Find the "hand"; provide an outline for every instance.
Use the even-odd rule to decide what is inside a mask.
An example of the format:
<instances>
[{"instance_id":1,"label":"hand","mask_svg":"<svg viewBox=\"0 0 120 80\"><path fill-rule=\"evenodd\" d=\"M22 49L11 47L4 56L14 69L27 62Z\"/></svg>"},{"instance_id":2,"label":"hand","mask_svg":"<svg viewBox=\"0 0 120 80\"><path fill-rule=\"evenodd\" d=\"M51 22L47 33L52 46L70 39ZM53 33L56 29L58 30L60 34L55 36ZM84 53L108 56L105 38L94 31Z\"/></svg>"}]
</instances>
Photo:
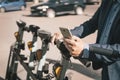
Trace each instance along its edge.
<instances>
[{"instance_id":1,"label":"hand","mask_svg":"<svg viewBox=\"0 0 120 80\"><path fill-rule=\"evenodd\" d=\"M54 33L51 39L51 43L54 43L63 38L62 34L58 33Z\"/></svg>"},{"instance_id":2,"label":"hand","mask_svg":"<svg viewBox=\"0 0 120 80\"><path fill-rule=\"evenodd\" d=\"M64 43L66 47L70 52L70 54L74 57L78 57L81 53L83 50L84 42L79 38L75 36L71 36L73 37L70 39L64 39Z\"/></svg>"}]
</instances>

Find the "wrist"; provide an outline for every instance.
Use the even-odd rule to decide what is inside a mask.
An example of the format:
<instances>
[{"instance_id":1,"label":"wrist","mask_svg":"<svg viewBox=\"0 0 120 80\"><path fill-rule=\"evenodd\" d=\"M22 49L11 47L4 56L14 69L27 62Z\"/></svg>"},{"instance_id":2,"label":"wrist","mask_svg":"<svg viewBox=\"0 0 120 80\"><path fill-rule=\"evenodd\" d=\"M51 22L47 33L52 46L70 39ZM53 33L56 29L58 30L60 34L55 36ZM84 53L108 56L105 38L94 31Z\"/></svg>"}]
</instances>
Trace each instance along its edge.
<instances>
[{"instance_id":1,"label":"wrist","mask_svg":"<svg viewBox=\"0 0 120 80\"><path fill-rule=\"evenodd\" d=\"M85 49L89 50L89 44L87 44L85 43L83 47L83 51Z\"/></svg>"},{"instance_id":2,"label":"wrist","mask_svg":"<svg viewBox=\"0 0 120 80\"><path fill-rule=\"evenodd\" d=\"M80 52L78 56L74 57L75 58L77 59L82 58L88 58L86 57L90 54L88 53L89 51L89 44L84 43L86 44L83 45L83 49L82 52Z\"/></svg>"}]
</instances>

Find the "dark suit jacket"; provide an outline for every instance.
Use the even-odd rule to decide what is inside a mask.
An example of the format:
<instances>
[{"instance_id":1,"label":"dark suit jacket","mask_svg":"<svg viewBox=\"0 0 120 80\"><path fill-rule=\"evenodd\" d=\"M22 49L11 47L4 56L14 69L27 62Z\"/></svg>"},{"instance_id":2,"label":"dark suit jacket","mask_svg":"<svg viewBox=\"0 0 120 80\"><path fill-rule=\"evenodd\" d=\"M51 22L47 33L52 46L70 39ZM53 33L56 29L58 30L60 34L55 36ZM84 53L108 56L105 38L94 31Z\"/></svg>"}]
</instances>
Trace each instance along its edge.
<instances>
[{"instance_id":1,"label":"dark suit jacket","mask_svg":"<svg viewBox=\"0 0 120 80\"><path fill-rule=\"evenodd\" d=\"M75 27L72 31L71 29L72 34L77 36L81 38L83 38L88 35L95 32L97 30L98 30L97 37L97 39L96 44L91 44L88 46L94 46L106 49L111 50L114 52L114 51L118 51L117 55L118 54L120 54L120 10L117 14L116 19L115 19L110 32L108 40L106 44L99 44L100 37L102 32L103 31L105 22L107 18L106 18L113 3L114 3L113 0L103 0L101 5L92 18L84 23L78 27ZM84 53L84 52L83 50L83 54L82 58L87 58L92 61L93 65L93 68L96 69L102 68L102 80L120 80L120 58L118 57L113 57L107 56L96 54L92 54L89 49L89 53Z\"/></svg>"}]
</instances>

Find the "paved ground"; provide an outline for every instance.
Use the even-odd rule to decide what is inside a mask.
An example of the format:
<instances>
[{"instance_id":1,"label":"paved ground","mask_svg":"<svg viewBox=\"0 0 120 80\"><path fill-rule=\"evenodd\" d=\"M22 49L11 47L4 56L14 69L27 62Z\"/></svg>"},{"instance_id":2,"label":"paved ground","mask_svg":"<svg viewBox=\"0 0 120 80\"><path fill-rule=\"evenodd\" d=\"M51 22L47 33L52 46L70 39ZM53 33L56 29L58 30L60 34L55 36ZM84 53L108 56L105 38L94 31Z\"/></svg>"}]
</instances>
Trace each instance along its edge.
<instances>
[{"instance_id":1,"label":"paved ground","mask_svg":"<svg viewBox=\"0 0 120 80\"><path fill-rule=\"evenodd\" d=\"M92 16L99 6L100 5L88 5L83 15L81 16L70 14L64 15L60 15L53 19L50 19L46 17L33 17L29 16L30 14L29 7L24 11L17 11L2 13L0 13L0 27L1 25L0 34L0 68L0 80L5 77L7 62L9 54L9 48L11 44L15 41L15 39L13 35L16 30L17 32L17 28L18 29L15 22L16 20L20 19L24 21L29 25L30 24L34 24L40 26L41 29L44 29L50 31L52 33L57 32L59 31L58 27L62 26L63 27L67 27L72 28L76 26L78 26L84 22L84 21L88 20ZM72 59L72 62L73 68L71 68L67 71L67 75L73 80L99 80L100 78L100 71L93 71L92 68L87 68L85 67L77 60ZM50 45L50 50L48 52L47 56L48 60L51 60L56 61L60 60L60 56L59 52L55 46L54 45ZM94 43L95 41L96 33L95 33L83 39L85 42L90 43ZM25 77L26 73L21 65L18 71L18 75L19 74L21 78L22 76L22 80L25 80ZM25 42L27 42L31 40L31 35L27 33L25 33L25 37L24 38ZM23 53L29 53L29 51L27 50L25 51L23 51ZM33 3L28 3L28 6L31 6L32 4ZM30 54L26 54L28 55Z\"/></svg>"}]
</instances>

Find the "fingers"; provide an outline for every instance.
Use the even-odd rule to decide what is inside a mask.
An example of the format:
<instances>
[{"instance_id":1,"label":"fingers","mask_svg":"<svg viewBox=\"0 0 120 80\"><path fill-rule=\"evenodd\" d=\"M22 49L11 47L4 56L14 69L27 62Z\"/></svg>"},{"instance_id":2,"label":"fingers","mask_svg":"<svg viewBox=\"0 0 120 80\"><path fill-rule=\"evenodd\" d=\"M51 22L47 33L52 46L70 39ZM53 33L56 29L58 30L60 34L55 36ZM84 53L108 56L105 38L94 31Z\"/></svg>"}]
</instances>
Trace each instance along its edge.
<instances>
[{"instance_id":1,"label":"fingers","mask_svg":"<svg viewBox=\"0 0 120 80\"><path fill-rule=\"evenodd\" d=\"M65 47L71 52L73 49L73 47L70 43L70 45L64 42Z\"/></svg>"},{"instance_id":2,"label":"fingers","mask_svg":"<svg viewBox=\"0 0 120 80\"><path fill-rule=\"evenodd\" d=\"M74 46L75 45L75 41L71 39L64 39L64 43L67 45Z\"/></svg>"},{"instance_id":3,"label":"fingers","mask_svg":"<svg viewBox=\"0 0 120 80\"><path fill-rule=\"evenodd\" d=\"M74 56L80 56L78 55L82 52L83 48L83 43L81 39L77 37L74 36L70 39L64 39L64 43L66 47L70 52L71 55Z\"/></svg>"},{"instance_id":4,"label":"fingers","mask_svg":"<svg viewBox=\"0 0 120 80\"><path fill-rule=\"evenodd\" d=\"M77 42L82 40L78 37L74 36L73 35L72 39Z\"/></svg>"},{"instance_id":5,"label":"fingers","mask_svg":"<svg viewBox=\"0 0 120 80\"><path fill-rule=\"evenodd\" d=\"M76 44L77 44L75 40L68 39L64 39L64 43L67 49L72 53L75 51L76 51Z\"/></svg>"},{"instance_id":6,"label":"fingers","mask_svg":"<svg viewBox=\"0 0 120 80\"><path fill-rule=\"evenodd\" d=\"M61 34L59 33L54 33L51 39L51 43L53 43L60 39L61 38L62 38Z\"/></svg>"},{"instance_id":7,"label":"fingers","mask_svg":"<svg viewBox=\"0 0 120 80\"><path fill-rule=\"evenodd\" d=\"M54 34L51 39L51 43L54 43L56 36L55 34Z\"/></svg>"},{"instance_id":8,"label":"fingers","mask_svg":"<svg viewBox=\"0 0 120 80\"><path fill-rule=\"evenodd\" d=\"M76 46L68 45L69 44L66 45L65 43L65 47L69 50L71 56L79 56L80 51L79 53L77 49Z\"/></svg>"},{"instance_id":9,"label":"fingers","mask_svg":"<svg viewBox=\"0 0 120 80\"><path fill-rule=\"evenodd\" d=\"M66 44L67 45L75 46L77 42L81 41L80 38L76 37L77 36L72 36L72 38L70 39L64 39L64 41Z\"/></svg>"}]
</instances>

